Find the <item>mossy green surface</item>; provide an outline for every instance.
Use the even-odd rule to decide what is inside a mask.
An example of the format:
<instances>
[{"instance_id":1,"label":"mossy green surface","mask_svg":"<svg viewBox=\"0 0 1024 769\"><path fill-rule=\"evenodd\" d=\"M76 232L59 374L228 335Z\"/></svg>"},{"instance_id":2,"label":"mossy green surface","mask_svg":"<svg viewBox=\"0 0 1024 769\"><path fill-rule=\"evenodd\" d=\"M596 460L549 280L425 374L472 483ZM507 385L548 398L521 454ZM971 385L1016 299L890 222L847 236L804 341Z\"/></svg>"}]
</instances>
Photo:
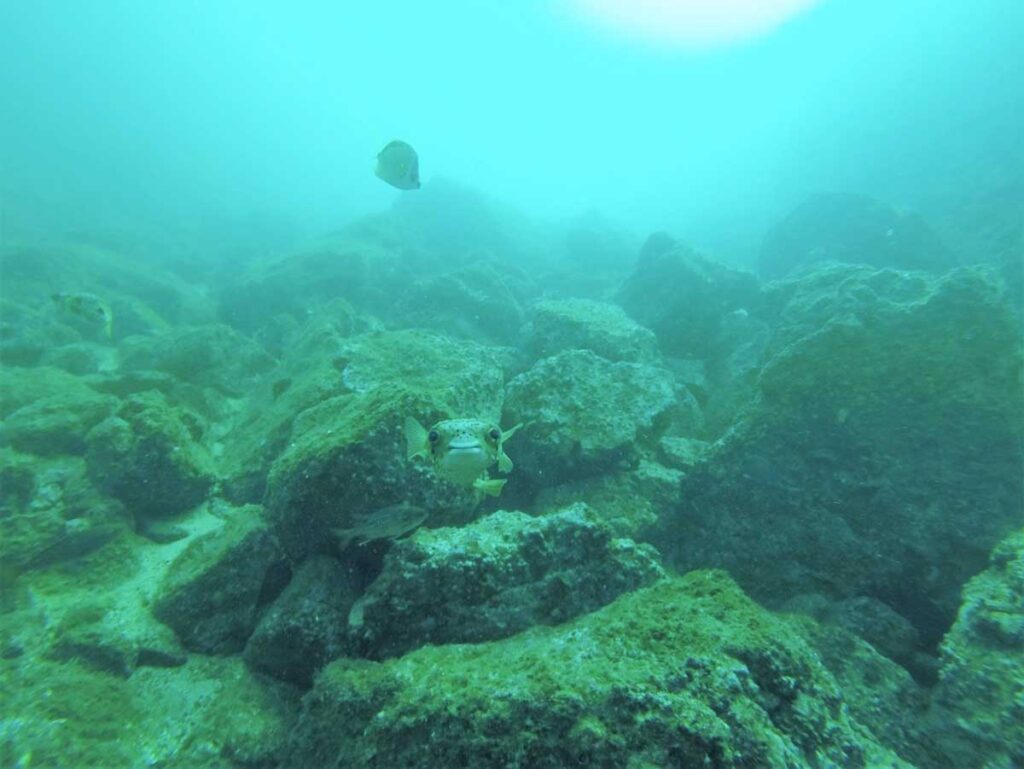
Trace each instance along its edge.
<instances>
[{"instance_id":1,"label":"mossy green surface","mask_svg":"<svg viewBox=\"0 0 1024 769\"><path fill-rule=\"evenodd\" d=\"M942 643L942 665L929 727L931 737L939 747L938 754L953 767L969 765L993 769L1024 766L1024 532L1022 528L1003 540L993 551L988 569L971 580L964 589L964 599L956 622Z\"/></svg>"},{"instance_id":2,"label":"mossy green surface","mask_svg":"<svg viewBox=\"0 0 1024 769\"><path fill-rule=\"evenodd\" d=\"M340 660L328 666L304 701L304 709L290 747L288 766L363 767L431 766L524 767L604 766L823 767L889 767L906 766L848 714L836 683L793 625L758 608L721 572L696 572L630 593L602 610L556 628L534 628L507 640L476 645L429 646L385 664Z\"/></svg>"}]
</instances>

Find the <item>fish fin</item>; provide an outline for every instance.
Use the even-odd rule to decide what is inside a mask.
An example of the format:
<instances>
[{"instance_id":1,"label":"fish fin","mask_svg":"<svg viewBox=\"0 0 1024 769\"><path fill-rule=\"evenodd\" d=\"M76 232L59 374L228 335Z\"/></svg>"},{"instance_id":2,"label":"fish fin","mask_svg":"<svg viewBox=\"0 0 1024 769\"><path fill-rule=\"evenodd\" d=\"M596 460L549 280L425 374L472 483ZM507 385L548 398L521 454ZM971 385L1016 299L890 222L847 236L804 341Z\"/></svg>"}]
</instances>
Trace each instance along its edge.
<instances>
[{"instance_id":1,"label":"fish fin","mask_svg":"<svg viewBox=\"0 0 1024 769\"><path fill-rule=\"evenodd\" d=\"M473 482L473 488L481 492L486 495L496 497L500 495L503 487L507 481L506 479L488 479L480 478Z\"/></svg>"},{"instance_id":2,"label":"fish fin","mask_svg":"<svg viewBox=\"0 0 1024 769\"><path fill-rule=\"evenodd\" d=\"M502 442L503 444L509 439L520 429L525 425L521 422L506 431L502 431Z\"/></svg>"},{"instance_id":3,"label":"fish fin","mask_svg":"<svg viewBox=\"0 0 1024 769\"><path fill-rule=\"evenodd\" d=\"M415 418L407 417L404 425L407 448L407 458L411 460L417 457L427 458L428 432Z\"/></svg>"},{"instance_id":4,"label":"fish fin","mask_svg":"<svg viewBox=\"0 0 1024 769\"><path fill-rule=\"evenodd\" d=\"M512 461L502 449L498 456L498 467L499 471L506 474L512 471L514 465Z\"/></svg>"}]
</instances>

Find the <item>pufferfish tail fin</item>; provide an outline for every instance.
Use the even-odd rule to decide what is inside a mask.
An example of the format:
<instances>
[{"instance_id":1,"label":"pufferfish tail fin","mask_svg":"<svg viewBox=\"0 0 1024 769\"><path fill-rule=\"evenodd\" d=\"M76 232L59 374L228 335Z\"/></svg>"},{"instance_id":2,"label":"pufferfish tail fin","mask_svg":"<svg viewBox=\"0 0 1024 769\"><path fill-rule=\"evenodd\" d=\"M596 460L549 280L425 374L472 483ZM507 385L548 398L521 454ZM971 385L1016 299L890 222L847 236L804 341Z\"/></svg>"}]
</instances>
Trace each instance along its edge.
<instances>
[{"instance_id":1,"label":"pufferfish tail fin","mask_svg":"<svg viewBox=\"0 0 1024 769\"><path fill-rule=\"evenodd\" d=\"M411 417L407 417L404 426L407 448L407 458L410 460L417 458L426 458L428 455L428 432L417 420Z\"/></svg>"}]
</instances>

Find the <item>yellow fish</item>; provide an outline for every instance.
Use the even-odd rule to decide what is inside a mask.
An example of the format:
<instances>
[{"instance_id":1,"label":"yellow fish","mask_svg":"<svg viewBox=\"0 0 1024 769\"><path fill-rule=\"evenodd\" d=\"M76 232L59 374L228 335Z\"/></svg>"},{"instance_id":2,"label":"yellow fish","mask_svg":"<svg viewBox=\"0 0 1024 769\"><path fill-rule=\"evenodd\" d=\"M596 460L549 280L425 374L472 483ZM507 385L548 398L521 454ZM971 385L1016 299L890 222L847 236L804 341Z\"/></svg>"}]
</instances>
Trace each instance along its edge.
<instances>
[{"instance_id":1,"label":"yellow fish","mask_svg":"<svg viewBox=\"0 0 1024 769\"><path fill-rule=\"evenodd\" d=\"M51 298L60 311L65 315L91 327L101 329L106 337L111 337L113 315L109 305L94 294L81 292L83 293L52 293Z\"/></svg>"},{"instance_id":2,"label":"yellow fish","mask_svg":"<svg viewBox=\"0 0 1024 769\"><path fill-rule=\"evenodd\" d=\"M513 468L513 463L504 450L504 444L522 425L518 425L504 432L495 424L476 419L456 419L440 421L427 430L416 420L410 417L404 421L408 459L421 458L428 460L439 477L462 486L473 488L492 497L499 495L507 479L488 479L487 470L496 463L500 472L508 474Z\"/></svg>"}]
</instances>

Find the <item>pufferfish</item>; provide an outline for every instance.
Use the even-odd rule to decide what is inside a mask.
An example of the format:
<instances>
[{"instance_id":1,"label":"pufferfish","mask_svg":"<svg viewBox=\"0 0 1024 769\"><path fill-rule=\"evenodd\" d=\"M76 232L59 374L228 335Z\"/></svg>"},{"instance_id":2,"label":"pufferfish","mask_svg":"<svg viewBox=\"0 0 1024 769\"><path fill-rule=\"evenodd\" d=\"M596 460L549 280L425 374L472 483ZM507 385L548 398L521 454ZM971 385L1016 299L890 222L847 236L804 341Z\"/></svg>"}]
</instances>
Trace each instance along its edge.
<instances>
[{"instance_id":1,"label":"pufferfish","mask_svg":"<svg viewBox=\"0 0 1024 769\"><path fill-rule=\"evenodd\" d=\"M488 479L487 471L496 461L499 472L508 473L513 469L513 463L504 451L504 443L523 425L519 424L504 432L496 424L476 419L454 419L440 421L427 430L415 419L408 417L405 422L407 453L409 460L419 457L428 460L438 476L456 484L476 490L491 496L499 495L507 479Z\"/></svg>"},{"instance_id":2,"label":"pufferfish","mask_svg":"<svg viewBox=\"0 0 1024 769\"><path fill-rule=\"evenodd\" d=\"M80 292L78 293L55 293L51 295L51 299L59 310L67 319L71 319L88 327L102 330L103 335L110 339L112 328L113 315L108 303L91 293Z\"/></svg>"}]
</instances>

